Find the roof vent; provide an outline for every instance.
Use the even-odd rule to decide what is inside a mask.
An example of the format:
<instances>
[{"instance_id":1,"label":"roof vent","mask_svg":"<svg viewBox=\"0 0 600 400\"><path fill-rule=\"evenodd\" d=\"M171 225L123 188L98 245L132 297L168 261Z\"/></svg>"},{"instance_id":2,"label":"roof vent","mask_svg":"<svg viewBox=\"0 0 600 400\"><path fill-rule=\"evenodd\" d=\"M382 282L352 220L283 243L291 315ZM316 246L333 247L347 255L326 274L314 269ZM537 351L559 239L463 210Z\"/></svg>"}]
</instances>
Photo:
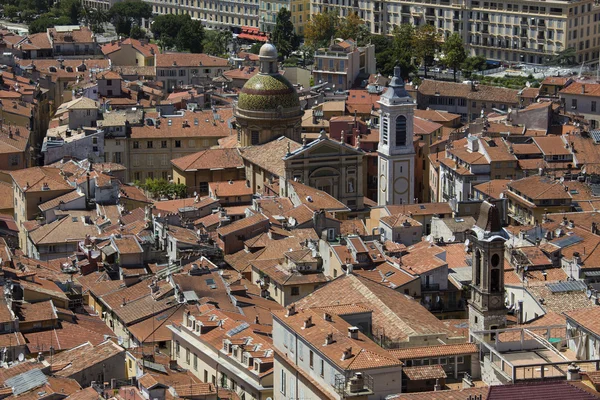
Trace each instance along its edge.
<instances>
[{"instance_id":1,"label":"roof vent","mask_svg":"<svg viewBox=\"0 0 600 400\"><path fill-rule=\"evenodd\" d=\"M348 327L348 337L352 339L358 339L359 328L352 326L353 327Z\"/></svg>"},{"instance_id":2,"label":"roof vent","mask_svg":"<svg viewBox=\"0 0 600 400\"><path fill-rule=\"evenodd\" d=\"M311 327L312 325L313 327L312 318L310 315L304 322L303 330Z\"/></svg>"},{"instance_id":3,"label":"roof vent","mask_svg":"<svg viewBox=\"0 0 600 400\"><path fill-rule=\"evenodd\" d=\"M342 356L342 360L346 360L352 357L352 347L351 347L344 349Z\"/></svg>"},{"instance_id":4,"label":"roof vent","mask_svg":"<svg viewBox=\"0 0 600 400\"><path fill-rule=\"evenodd\" d=\"M292 304L287 307L287 311L286 316L292 316L296 314L295 306L296 305Z\"/></svg>"},{"instance_id":5,"label":"roof vent","mask_svg":"<svg viewBox=\"0 0 600 400\"><path fill-rule=\"evenodd\" d=\"M328 333L325 339L325 341L324 346L325 346L329 345L333 343L333 333Z\"/></svg>"}]
</instances>

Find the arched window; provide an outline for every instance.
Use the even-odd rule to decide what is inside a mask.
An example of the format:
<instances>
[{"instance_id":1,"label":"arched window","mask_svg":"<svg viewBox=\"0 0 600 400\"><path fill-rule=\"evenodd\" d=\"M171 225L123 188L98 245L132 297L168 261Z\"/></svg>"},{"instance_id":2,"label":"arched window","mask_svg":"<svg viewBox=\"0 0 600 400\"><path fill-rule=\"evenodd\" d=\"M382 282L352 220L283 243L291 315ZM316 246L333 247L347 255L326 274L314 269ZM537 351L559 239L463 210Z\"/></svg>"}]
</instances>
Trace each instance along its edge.
<instances>
[{"instance_id":1,"label":"arched window","mask_svg":"<svg viewBox=\"0 0 600 400\"><path fill-rule=\"evenodd\" d=\"M479 286L481 283L481 254L479 250L476 250L475 255L475 284Z\"/></svg>"},{"instance_id":2,"label":"arched window","mask_svg":"<svg viewBox=\"0 0 600 400\"><path fill-rule=\"evenodd\" d=\"M406 139L407 133L407 121L405 116L399 116L396 120L396 130L395 128L396 136L396 141L395 145L398 146L404 146L406 145L407 137Z\"/></svg>"},{"instance_id":3,"label":"arched window","mask_svg":"<svg viewBox=\"0 0 600 400\"><path fill-rule=\"evenodd\" d=\"M499 268L495 268L491 270L490 287L491 292L496 292L500 291L500 270Z\"/></svg>"},{"instance_id":4,"label":"arched window","mask_svg":"<svg viewBox=\"0 0 600 400\"><path fill-rule=\"evenodd\" d=\"M386 117L382 117L382 141L383 145L388 145L389 125L389 119Z\"/></svg>"}]
</instances>

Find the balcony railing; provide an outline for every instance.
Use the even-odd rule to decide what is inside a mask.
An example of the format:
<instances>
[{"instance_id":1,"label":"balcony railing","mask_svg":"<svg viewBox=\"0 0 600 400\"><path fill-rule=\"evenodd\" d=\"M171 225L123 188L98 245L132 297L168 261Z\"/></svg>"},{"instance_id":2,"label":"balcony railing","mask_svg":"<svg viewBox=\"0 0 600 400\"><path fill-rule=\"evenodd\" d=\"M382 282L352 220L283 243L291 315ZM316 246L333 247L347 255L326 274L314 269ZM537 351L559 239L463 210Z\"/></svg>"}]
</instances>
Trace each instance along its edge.
<instances>
[{"instance_id":1,"label":"balcony railing","mask_svg":"<svg viewBox=\"0 0 600 400\"><path fill-rule=\"evenodd\" d=\"M431 284L422 285L421 287L421 291L424 292L439 291L440 289L440 284L434 283L429 283Z\"/></svg>"}]
</instances>

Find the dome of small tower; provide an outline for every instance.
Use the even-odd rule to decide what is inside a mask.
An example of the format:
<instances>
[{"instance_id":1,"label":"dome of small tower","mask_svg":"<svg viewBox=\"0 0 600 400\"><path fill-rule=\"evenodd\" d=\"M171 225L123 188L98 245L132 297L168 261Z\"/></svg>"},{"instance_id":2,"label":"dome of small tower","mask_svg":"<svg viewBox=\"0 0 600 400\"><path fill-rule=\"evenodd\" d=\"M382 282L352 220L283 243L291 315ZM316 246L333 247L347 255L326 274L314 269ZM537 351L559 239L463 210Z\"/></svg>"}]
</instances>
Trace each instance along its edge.
<instances>
[{"instance_id":1,"label":"dome of small tower","mask_svg":"<svg viewBox=\"0 0 600 400\"><path fill-rule=\"evenodd\" d=\"M298 108L298 113L301 113L299 97L293 85L283 76L279 72L277 66L277 57L278 53L276 47L272 44L268 42L261 47L259 54L260 62L260 72L246 82L239 94L237 106L241 110L273 112L281 108L285 109Z\"/></svg>"},{"instance_id":2,"label":"dome of small tower","mask_svg":"<svg viewBox=\"0 0 600 400\"><path fill-rule=\"evenodd\" d=\"M278 57L278 53L276 48L272 43L268 42L261 46L259 53L259 57L263 57L276 58Z\"/></svg>"}]
</instances>

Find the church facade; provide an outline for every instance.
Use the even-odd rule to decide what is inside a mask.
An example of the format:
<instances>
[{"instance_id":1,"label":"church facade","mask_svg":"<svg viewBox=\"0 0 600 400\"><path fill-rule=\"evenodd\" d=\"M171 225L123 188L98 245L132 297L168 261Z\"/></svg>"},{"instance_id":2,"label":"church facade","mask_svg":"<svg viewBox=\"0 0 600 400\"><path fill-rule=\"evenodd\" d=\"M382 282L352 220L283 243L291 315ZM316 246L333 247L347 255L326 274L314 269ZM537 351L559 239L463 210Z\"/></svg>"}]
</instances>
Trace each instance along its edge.
<instances>
[{"instance_id":1,"label":"church facade","mask_svg":"<svg viewBox=\"0 0 600 400\"><path fill-rule=\"evenodd\" d=\"M363 170L363 151L339 141L329 139L322 131L320 137L309 144L303 143L302 147L290 152L284 157L285 167L285 180L290 181L297 181L327 193L342 202L352 210L359 210L363 208L365 181Z\"/></svg>"}]
</instances>

